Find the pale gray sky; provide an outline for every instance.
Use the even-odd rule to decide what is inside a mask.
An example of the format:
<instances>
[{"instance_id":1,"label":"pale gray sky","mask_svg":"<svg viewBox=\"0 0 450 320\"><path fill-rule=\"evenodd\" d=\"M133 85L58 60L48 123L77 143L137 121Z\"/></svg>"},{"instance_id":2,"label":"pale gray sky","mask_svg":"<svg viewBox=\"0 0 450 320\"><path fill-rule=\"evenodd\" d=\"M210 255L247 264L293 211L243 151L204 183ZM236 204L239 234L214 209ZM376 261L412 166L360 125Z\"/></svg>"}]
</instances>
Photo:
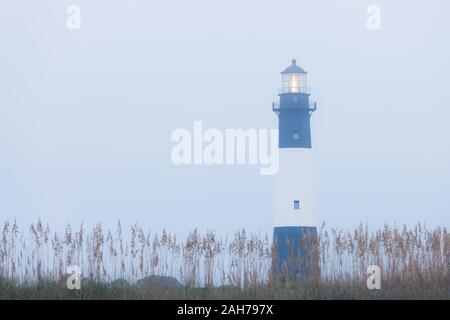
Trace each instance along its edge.
<instances>
[{"instance_id":1,"label":"pale gray sky","mask_svg":"<svg viewBox=\"0 0 450 320\"><path fill-rule=\"evenodd\" d=\"M260 176L257 166L175 166L170 162L171 131L181 127L192 128L193 120L202 120L207 128L275 128L278 120L271 110L271 103L276 96L281 70L289 64L294 48L300 65L308 71L313 97L319 108L312 118L315 161L317 217L332 227L348 228L366 220L372 227L394 222L411 224L421 220L431 225L450 226L450 61L450 37L449 2L445 0L255 1L197 1L16 0L1 2L0 10L0 220L15 217L23 224L40 218L56 226L84 221L88 224L102 222L109 227L119 217L125 224L137 220L146 228L184 232L196 227L228 233L242 227L256 231L271 233L274 207L274 177ZM77 3L82 9L82 28L78 32L66 29L66 6ZM366 8L377 3L382 9L382 29L375 31L366 28Z\"/></svg>"}]
</instances>

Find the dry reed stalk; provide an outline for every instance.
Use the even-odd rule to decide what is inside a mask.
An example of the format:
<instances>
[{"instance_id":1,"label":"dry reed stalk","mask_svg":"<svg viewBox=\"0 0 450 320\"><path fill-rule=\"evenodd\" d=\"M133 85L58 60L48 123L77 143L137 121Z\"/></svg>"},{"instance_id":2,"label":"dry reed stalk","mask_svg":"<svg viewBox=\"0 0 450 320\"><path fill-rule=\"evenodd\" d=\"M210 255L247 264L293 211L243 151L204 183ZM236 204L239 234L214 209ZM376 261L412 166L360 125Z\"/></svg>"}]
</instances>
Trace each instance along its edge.
<instances>
[{"instance_id":1,"label":"dry reed stalk","mask_svg":"<svg viewBox=\"0 0 450 320\"><path fill-rule=\"evenodd\" d=\"M231 239L218 237L212 230L202 234L196 230L190 233L184 241L179 241L176 236L164 230L157 234L146 233L135 223L131 228L128 237L123 234L120 220L115 231L103 230L100 223L87 233L82 223L76 232L69 223L61 233L52 232L39 221L22 232L15 220L12 224L7 221L2 226L0 241L0 277L10 279L26 285L47 278L59 281L66 277L67 267L72 264L80 266L83 275L94 281L111 281L118 278L134 281L149 275L173 276L189 287L204 286L210 288L218 286L229 286L243 288L254 288L269 283L277 286L282 283L272 273L272 256L277 253L268 235L254 234L239 229ZM425 225L419 224L412 228L385 225L380 229L369 232L368 227L361 224L352 231L332 229L328 231L323 224L317 236L317 244L312 247L311 256L305 257L307 264L311 265L317 261L320 275L311 280L325 282L348 281L366 281L366 267L373 264L380 266L384 278L389 284L406 283L412 288L418 289L425 283L442 286L449 282L450 262L450 236L447 228L428 229ZM283 271L287 276L287 268Z\"/></svg>"}]
</instances>

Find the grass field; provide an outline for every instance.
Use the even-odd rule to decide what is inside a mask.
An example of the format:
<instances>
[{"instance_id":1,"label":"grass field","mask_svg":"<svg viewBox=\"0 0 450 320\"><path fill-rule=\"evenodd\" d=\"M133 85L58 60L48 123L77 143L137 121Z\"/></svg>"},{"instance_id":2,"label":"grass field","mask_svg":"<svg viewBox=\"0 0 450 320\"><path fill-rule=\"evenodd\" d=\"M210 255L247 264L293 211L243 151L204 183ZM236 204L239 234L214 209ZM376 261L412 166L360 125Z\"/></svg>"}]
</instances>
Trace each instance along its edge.
<instances>
[{"instance_id":1,"label":"grass field","mask_svg":"<svg viewBox=\"0 0 450 320\"><path fill-rule=\"evenodd\" d=\"M176 236L164 231L158 234L146 232L136 224L124 232L119 222L115 231L103 230L100 225L88 231L82 226L75 230L69 225L63 233L54 233L40 222L22 230L16 222L4 222L2 230L0 248L0 299L450 299L450 236L446 228L428 229L419 223L414 228L385 226L372 232L362 225L349 231L321 228L319 233L318 250L320 257L320 276L313 279L284 281L271 274L272 245L269 236L238 231L230 238L220 238L212 232L201 234L195 230L180 242ZM381 290L369 290L366 285L367 269L372 264L381 268ZM68 266L79 266L82 278L80 290L69 290L66 283ZM161 277L163 282L154 282L154 277ZM152 282L142 281L151 278Z\"/></svg>"},{"instance_id":2,"label":"grass field","mask_svg":"<svg viewBox=\"0 0 450 320\"><path fill-rule=\"evenodd\" d=\"M221 300L234 299L247 299L251 300L264 299L450 299L449 281L436 284L423 283L411 285L407 283L399 283L387 281L381 290L368 290L364 284L353 282L327 282L313 283L292 282L282 285L274 285L268 284L242 288L193 288L189 287L171 288L144 288L132 285L118 287L96 282L83 282L81 290L68 290L65 282L46 281L42 280L31 285L16 285L0 280L0 299L94 299L202 299L217 299Z\"/></svg>"}]
</instances>

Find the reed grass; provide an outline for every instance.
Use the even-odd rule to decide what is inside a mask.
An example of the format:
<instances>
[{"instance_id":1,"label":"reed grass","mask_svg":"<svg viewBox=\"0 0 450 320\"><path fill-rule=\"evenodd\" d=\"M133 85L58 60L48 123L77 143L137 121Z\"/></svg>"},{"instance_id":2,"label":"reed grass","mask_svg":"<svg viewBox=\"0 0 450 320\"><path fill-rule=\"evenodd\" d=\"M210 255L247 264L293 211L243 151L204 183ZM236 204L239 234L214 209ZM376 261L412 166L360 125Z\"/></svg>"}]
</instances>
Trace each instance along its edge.
<instances>
[{"instance_id":1,"label":"reed grass","mask_svg":"<svg viewBox=\"0 0 450 320\"><path fill-rule=\"evenodd\" d=\"M0 298L51 298L97 298L130 299L149 298L218 298L280 299L381 298L427 298L450 299L450 236L447 229L439 227L431 229L420 223L412 228L385 225L379 229L370 232L367 226L360 225L353 230L327 229L324 224L319 230L317 248L319 257L320 277L306 281L281 281L273 276L271 267L274 250L269 236L239 230L230 238L217 236L212 230L202 234L196 229L181 241L173 234L165 230L159 233L146 232L137 223L125 231L119 221L115 230L104 230L100 223L88 231L83 224L76 229L69 224L63 232L54 232L40 221L23 230L15 221L5 221L2 226L0 238ZM137 280L151 275L170 276L179 280L182 286L175 289L158 289L146 290L133 285ZM75 292L65 288L66 272L68 265L79 265L83 279L83 290ZM366 289L367 267L374 264L381 268L382 290L370 290ZM117 279L126 279L130 284L122 288L111 287L110 283Z\"/></svg>"}]
</instances>

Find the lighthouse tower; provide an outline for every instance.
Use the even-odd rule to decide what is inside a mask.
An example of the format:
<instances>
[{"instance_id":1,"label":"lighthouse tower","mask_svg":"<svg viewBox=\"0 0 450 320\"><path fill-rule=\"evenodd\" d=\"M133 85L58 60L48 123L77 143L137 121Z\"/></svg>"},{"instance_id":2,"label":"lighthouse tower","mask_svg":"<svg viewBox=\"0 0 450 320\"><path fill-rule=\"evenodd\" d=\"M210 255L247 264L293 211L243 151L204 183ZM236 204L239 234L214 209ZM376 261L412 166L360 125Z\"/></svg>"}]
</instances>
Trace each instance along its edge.
<instances>
[{"instance_id":1,"label":"lighthouse tower","mask_svg":"<svg viewBox=\"0 0 450 320\"><path fill-rule=\"evenodd\" d=\"M278 115L279 123L279 148L280 164L276 184L275 224L273 236L275 251L272 264L274 274L287 276L291 278L296 277L306 278L318 273L317 234L314 207L313 184L313 167L310 120L311 115L316 109L316 104L310 102L310 92L307 86L307 72L297 65L295 57L291 65L281 72L282 78L279 93L279 102L273 102L272 110Z\"/></svg>"}]
</instances>

